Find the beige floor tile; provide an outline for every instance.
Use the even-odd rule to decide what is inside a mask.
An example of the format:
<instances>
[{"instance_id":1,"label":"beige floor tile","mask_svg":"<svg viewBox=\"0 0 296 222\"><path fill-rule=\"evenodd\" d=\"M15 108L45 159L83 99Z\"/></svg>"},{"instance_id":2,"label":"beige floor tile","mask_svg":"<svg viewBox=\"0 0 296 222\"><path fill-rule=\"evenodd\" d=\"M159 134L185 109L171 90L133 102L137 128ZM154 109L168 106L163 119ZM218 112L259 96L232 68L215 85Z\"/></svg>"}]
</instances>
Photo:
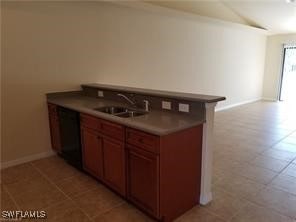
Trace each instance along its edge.
<instances>
[{"instance_id":1,"label":"beige floor tile","mask_svg":"<svg viewBox=\"0 0 296 222\"><path fill-rule=\"evenodd\" d=\"M57 156L53 156L53 157L41 159L42 160L33 161L32 163L34 167L35 167L42 172L41 173L51 180L55 182L67 178L71 177L80 173L77 169L66 163L64 160Z\"/></svg>"},{"instance_id":2,"label":"beige floor tile","mask_svg":"<svg viewBox=\"0 0 296 222\"><path fill-rule=\"evenodd\" d=\"M282 174L294 177L296 177L296 164L292 163L282 172Z\"/></svg>"},{"instance_id":3,"label":"beige floor tile","mask_svg":"<svg viewBox=\"0 0 296 222\"><path fill-rule=\"evenodd\" d=\"M257 155L258 157L258 153L251 151L240 149L238 147L234 147L234 148L228 150L224 150L220 152L219 151L215 157L214 155L214 161L218 159L227 159L230 161L235 161L246 162L250 161L256 157Z\"/></svg>"},{"instance_id":4,"label":"beige floor tile","mask_svg":"<svg viewBox=\"0 0 296 222\"><path fill-rule=\"evenodd\" d=\"M66 164L64 160L60 157L56 155L49 157L40 159L38 160L32 161L32 164L36 167L42 169L44 169L51 168L51 167L59 165L59 166L64 165Z\"/></svg>"},{"instance_id":5,"label":"beige floor tile","mask_svg":"<svg viewBox=\"0 0 296 222\"><path fill-rule=\"evenodd\" d=\"M216 177L216 179L230 178L235 177L233 176L238 174L235 174L236 170L239 170L239 168L238 168L235 170L228 168L229 169L219 166L220 167L216 166L213 169L213 177Z\"/></svg>"},{"instance_id":6,"label":"beige floor tile","mask_svg":"<svg viewBox=\"0 0 296 222\"><path fill-rule=\"evenodd\" d=\"M5 190L3 185L1 185L1 193L0 195L1 197L0 212L6 210L16 210L18 209L16 205L12 199L11 197L6 190Z\"/></svg>"},{"instance_id":7,"label":"beige floor tile","mask_svg":"<svg viewBox=\"0 0 296 222\"><path fill-rule=\"evenodd\" d=\"M273 137L267 138L263 138L259 136L260 137L248 137L253 139L249 141L251 143L258 146L268 146L268 147L272 145L278 141L278 139L276 138L271 138Z\"/></svg>"},{"instance_id":8,"label":"beige floor tile","mask_svg":"<svg viewBox=\"0 0 296 222\"><path fill-rule=\"evenodd\" d=\"M94 189L101 185L94 179L85 174L81 173L62 180L56 182L56 184L64 193L70 197L74 197L89 190Z\"/></svg>"},{"instance_id":9,"label":"beige floor tile","mask_svg":"<svg viewBox=\"0 0 296 222\"><path fill-rule=\"evenodd\" d=\"M270 208L282 214L287 216L296 218L296 195L277 189L271 187L267 187L267 188L262 190L252 198L254 202L267 208Z\"/></svg>"},{"instance_id":10,"label":"beige floor tile","mask_svg":"<svg viewBox=\"0 0 296 222\"><path fill-rule=\"evenodd\" d=\"M235 217L232 218L231 222L294 222L291 218L284 216L274 212L275 211L271 210L251 204L247 204Z\"/></svg>"},{"instance_id":11,"label":"beige floor tile","mask_svg":"<svg viewBox=\"0 0 296 222\"><path fill-rule=\"evenodd\" d=\"M270 127L266 129L265 132L274 134L279 135L283 137L285 137L292 133L293 131L294 130L290 130L274 127ZM269 118L273 118L272 116Z\"/></svg>"},{"instance_id":12,"label":"beige floor tile","mask_svg":"<svg viewBox=\"0 0 296 222\"><path fill-rule=\"evenodd\" d=\"M296 128L295 129L296 124L295 120L291 119L287 121L283 121L282 123L278 124L278 127L291 130L295 130Z\"/></svg>"},{"instance_id":13,"label":"beige floor tile","mask_svg":"<svg viewBox=\"0 0 296 222\"><path fill-rule=\"evenodd\" d=\"M296 195L296 177L294 177L286 175L281 174L272 181L271 186L275 187Z\"/></svg>"},{"instance_id":14,"label":"beige floor tile","mask_svg":"<svg viewBox=\"0 0 296 222\"><path fill-rule=\"evenodd\" d=\"M246 163L247 162L234 160L221 155L214 154L213 168L222 170L226 172L231 172L233 173L236 172L238 173L245 167Z\"/></svg>"},{"instance_id":15,"label":"beige floor tile","mask_svg":"<svg viewBox=\"0 0 296 222\"><path fill-rule=\"evenodd\" d=\"M7 190L14 196L20 195L24 193L35 191L36 192L45 192L49 191L53 189L57 189L45 178L46 177L40 176L27 181L20 181L15 183L9 184L6 185Z\"/></svg>"},{"instance_id":16,"label":"beige floor tile","mask_svg":"<svg viewBox=\"0 0 296 222\"><path fill-rule=\"evenodd\" d=\"M242 169L239 174L251 180L253 180L258 183L267 184L271 182L273 178L277 175L277 173L270 170L255 166L249 164Z\"/></svg>"},{"instance_id":17,"label":"beige floor tile","mask_svg":"<svg viewBox=\"0 0 296 222\"><path fill-rule=\"evenodd\" d=\"M157 221L147 216L143 213L131 205L125 203L93 219L96 222L115 222L113 221L120 222L150 222Z\"/></svg>"},{"instance_id":18,"label":"beige floor tile","mask_svg":"<svg viewBox=\"0 0 296 222\"><path fill-rule=\"evenodd\" d=\"M231 164L227 164L215 165L215 167L213 167L213 177L212 184L214 185L219 184L223 184L228 181L227 180L227 179L230 180L237 179L235 178L241 177L238 172L241 170L241 167L243 164L239 162L234 163L239 165L238 166ZM233 168L230 168L231 165L233 165ZM229 160L228 162L230 162Z\"/></svg>"},{"instance_id":19,"label":"beige floor tile","mask_svg":"<svg viewBox=\"0 0 296 222\"><path fill-rule=\"evenodd\" d=\"M214 213L215 214L227 221L228 220L234 216L238 211L248 203L249 203L247 200L239 198L228 193L220 189L214 189L213 192L213 200L209 204L205 206L207 210Z\"/></svg>"},{"instance_id":20,"label":"beige floor tile","mask_svg":"<svg viewBox=\"0 0 296 222\"><path fill-rule=\"evenodd\" d=\"M295 153L281 150L273 149L269 149L262 153L263 156L271 157L277 159L287 161L291 161L295 159L296 157L296 153Z\"/></svg>"},{"instance_id":21,"label":"beige floor tile","mask_svg":"<svg viewBox=\"0 0 296 222\"><path fill-rule=\"evenodd\" d=\"M90 222L90 220L87 216L87 215L82 212L71 200L67 200L60 203L53 205L50 207L43 209L46 213L47 217L46 221L71 222Z\"/></svg>"},{"instance_id":22,"label":"beige floor tile","mask_svg":"<svg viewBox=\"0 0 296 222\"><path fill-rule=\"evenodd\" d=\"M99 186L97 189L88 191L84 193L73 198L73 200L88 216L92 218L96 216L98 216L120 205L124 202L120 197L103 186Z\"/></svg>"},{"instance_id":23,"label":"beige floor tile","mask_svg":"<svg viewBox=\"0 0 296 222\"><path fill-rule=\"evenodd\" d=\"M219 180L222 180L224 178L219 176L221 175L214 173L213 172L212 179L212 185L215 185L221 181Z\"/></svg>"},{"instance_id":24,"label":"beige floor tile","mask_svg":"<svg viewBox=\"0 0 296 222\"><path fill-rule=\"evenodd\" d=\"M279 143L278 143L272 147L275 149L286 151L296 153L296 144L293 144L281 142Z\"/></svg>"},{"instance_id":25,"label":"beige floor tile","mask_svg":"<svg viewBox=\"0 0 296 222\"><path fill-rule=\"evenodd\" d=\"M255 131L251 133L246 134L248 135L248 138L254 138L254 137L258 138L271 142L265 145L268 145L265 147L269 147L270 143L272 145L280 141L285 138L285 135L269 132ZM251 144L253 143L253 140L251 140L247 141Z\"/></svg>"},{"instance_id":26,"label":"beige floor tile","mask_svg":"<svg viewBox=\"0 0 296 222\"><path fill-rule=\"evenodd\" d=\"M24 210L37 210L45 207L50 206L58 202L62 201L66 199L64 195L60 192L56 190L53 190L53 191L42 193L36 195L35 192L31 192L14 197L17 203L23 211Z\"/></svg>"},{"instance_id":27,"label":"beige floor tile","mask_svg":"<svg viewBox=\"0 0 296 222\"><path fill-rule=\"evenodd\" d=\"M282 141L282 142L296 145L296 136L290 136L288 137L283 140Z\"/></svg>"},{"instance_id":28,"label":"beige floor tile","mask_svg":"<svg viewBox=\"0 0 296 222\"><path fill-rule=\"evenodd\" d=\"M296 137L296 131L293 132L293 133L288 136L295 137ZM296 125L296 123L295 118L293 121L289 120L292 122L294 122L292 123ZM288 121L288 120L287 119L287 121Z\"/></svg>"},{"instance_id":29,"label":"beige floor tile","mask_svg":"<svg viewBox=\"0 0 296 222\"><path fill-rule=\"evenodd\" d=\"M239 149L246 151L251 152L255 154L260 154L265 151L269 149L269 147L268 146L264 146L256 145L252 144L252 141L248 140L248 141L244 143L239 145Z\"/></svg>"},{"instance_id":30,"label":"beige floor tile","mask_svg":"<svg viewBox=\"0 0 296 222\"><path fill-rule=\"evenodd\" d=\"M175 220L175 222L195 222L193 221L200 222L226 222L223 219L213 214L205 209L204 207L196 206L189 211L184 214Z\"/></svg>"},{"instance_id":31,"label":"beige floor tile","mask_svg":"<svg viewBox=\"0 0 296 222\"><path fill-rule=\"evenodd\" d=\"M40 177L40 173L35 169L34 168L30 163L25 163L27 164L23 164L1 170L2 183L5 184L15 183L16 182L29 180L35 178Z\"/></svg>"},{"instance_id":32,"label":"beige floor tile","mask_svg":"<svg viewBox=\"0 0 296 222\"><path fill-rule=\"evenodd\" d=\"M265 156L260 156L262 155L258 156L250 162L251 164L267 169L277 172L281 172L283 169L289 165L289 162L287 161L280 160Z\"/></svg>"},{"instance_id":33,"label":"beige floor tile","mask_svg":"<svg viewBox=\"0 0 296 222\"><path fill-rule=\"evenodd\" d=\"M15 183L6 185L7 190L8 190L20 208L24 210L35 210L47 207L58 202L65 200L66 196L62 193L54 186L48 181L44 178L41 177L39 178L32 179L28 181L22 181Z\"/></svg>"},{"instance_id":34,"label":"beige floor tile","mask_svg":"<svg viewBox=\"0 0 296 222\"><path fill-rule=\"evenodd\" d=\"M237 196L239 198L245 198L247 199L259 192L259 191L265 187L266 186L260 183L257 183L244 177L237 175L230 175L232 176L227 175L216 182L215 186L232 194L233 195Z\"/></svg>"}]
</instances>

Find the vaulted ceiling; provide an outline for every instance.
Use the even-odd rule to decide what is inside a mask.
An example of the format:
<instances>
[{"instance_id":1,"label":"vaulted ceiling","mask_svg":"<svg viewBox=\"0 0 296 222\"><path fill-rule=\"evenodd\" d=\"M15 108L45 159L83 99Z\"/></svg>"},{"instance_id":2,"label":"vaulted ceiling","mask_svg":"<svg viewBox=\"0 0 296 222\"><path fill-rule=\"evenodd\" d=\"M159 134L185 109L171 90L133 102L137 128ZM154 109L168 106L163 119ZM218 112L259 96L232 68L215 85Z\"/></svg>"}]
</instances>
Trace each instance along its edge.
<instances>
[{"instance_id":1,"label":"vaulted ceiling","mask_svg":"<svg viewBox=\"0 0 296 222\"><path fill-rule=\"evenodd\" d=\"M227 21L262 28L267 30L271 34L296 33L296 0L163 0L150 0L145 2L164 7L183 11Z\"/></svg>"}]
</instances>

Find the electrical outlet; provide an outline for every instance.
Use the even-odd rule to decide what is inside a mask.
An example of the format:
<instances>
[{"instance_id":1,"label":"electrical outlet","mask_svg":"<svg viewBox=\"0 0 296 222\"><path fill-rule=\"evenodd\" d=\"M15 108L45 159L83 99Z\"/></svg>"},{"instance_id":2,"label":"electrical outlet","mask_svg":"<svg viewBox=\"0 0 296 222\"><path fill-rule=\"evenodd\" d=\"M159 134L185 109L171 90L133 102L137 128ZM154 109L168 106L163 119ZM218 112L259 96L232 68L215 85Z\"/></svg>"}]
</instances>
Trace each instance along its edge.
<instances>
[{"instance_id":1,"label":"electrical outlet","mask_svg":"<svg viewBox=\"0 0 296 222\"><path fill-rule=\"evenodd\" d=\"M179 103L179 111L182 112L189 112L189 108L190 108L189 104L187 104Z\"/></svg>"},{"instance_id":2,"label":"electrical outlet","mask_svg":"<svg viewBox=\"0 0 296 222\"><path fill-rule=\"evenodd\" d=\"M172 110L171 109L171 102L167 101L162 101L162 109Z\"/></svg>"},{"instance_id":3,"label":"electrical outlet","mask_svg":"<svg viewBox=\"0 0 296 222\"><path fill-rule=\"evenodd\" d=\"M104 92L99 90L98 91L98 97L104 97Z\"/></svg>"}]
</instances>

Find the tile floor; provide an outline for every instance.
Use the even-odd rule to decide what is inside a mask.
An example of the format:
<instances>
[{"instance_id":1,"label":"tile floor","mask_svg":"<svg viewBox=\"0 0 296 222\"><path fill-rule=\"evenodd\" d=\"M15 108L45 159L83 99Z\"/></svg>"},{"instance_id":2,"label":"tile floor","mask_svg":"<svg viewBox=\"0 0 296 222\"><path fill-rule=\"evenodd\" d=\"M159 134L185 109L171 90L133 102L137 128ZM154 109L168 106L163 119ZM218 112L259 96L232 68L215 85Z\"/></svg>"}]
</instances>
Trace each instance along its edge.
<instances>
[{"instance_id":1,"label":"tile floor","mask_svg":"<svg viewBox=\"0 0 296 222\"><path fill-rule=\"evenodd\" d=\"M213 194L214 200L206 206L196 206L175 221L182 222L190 221L209 222L292 222L296 220L296 108L282 103L258 102L216 113L214 132ZM45 210L48 215L47 221L73 222L96 221L136 222L141 221L153 221L138 210L124 201L118 196L91 178L77 171L57 157L50 157L3 170L2 174L1 195L1 210L22 209L26 210L33 209Z\"/></svg>"}]
</instances>

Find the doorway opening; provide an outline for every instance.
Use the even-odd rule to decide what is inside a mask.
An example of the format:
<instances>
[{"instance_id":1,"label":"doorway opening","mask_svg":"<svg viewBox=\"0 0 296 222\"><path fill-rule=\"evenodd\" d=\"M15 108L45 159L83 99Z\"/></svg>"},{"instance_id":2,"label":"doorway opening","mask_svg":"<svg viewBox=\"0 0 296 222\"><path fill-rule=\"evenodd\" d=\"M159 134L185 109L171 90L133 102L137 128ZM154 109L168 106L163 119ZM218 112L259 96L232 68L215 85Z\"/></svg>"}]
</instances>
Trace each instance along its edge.
<instances>
[{"instance_id":1,"label":"doorway opening","mask_svg":"<svg viewBox=\"0 0 296 222\"><path fill-rule=\"evenodd\" d=\"M280 101L291 102L294 100L295 103L296 99L296 45L290 46L286 46L285 44L284 49L283 55L282 72L281 81L279 99Z\"/></svg>"}]
</instances>

